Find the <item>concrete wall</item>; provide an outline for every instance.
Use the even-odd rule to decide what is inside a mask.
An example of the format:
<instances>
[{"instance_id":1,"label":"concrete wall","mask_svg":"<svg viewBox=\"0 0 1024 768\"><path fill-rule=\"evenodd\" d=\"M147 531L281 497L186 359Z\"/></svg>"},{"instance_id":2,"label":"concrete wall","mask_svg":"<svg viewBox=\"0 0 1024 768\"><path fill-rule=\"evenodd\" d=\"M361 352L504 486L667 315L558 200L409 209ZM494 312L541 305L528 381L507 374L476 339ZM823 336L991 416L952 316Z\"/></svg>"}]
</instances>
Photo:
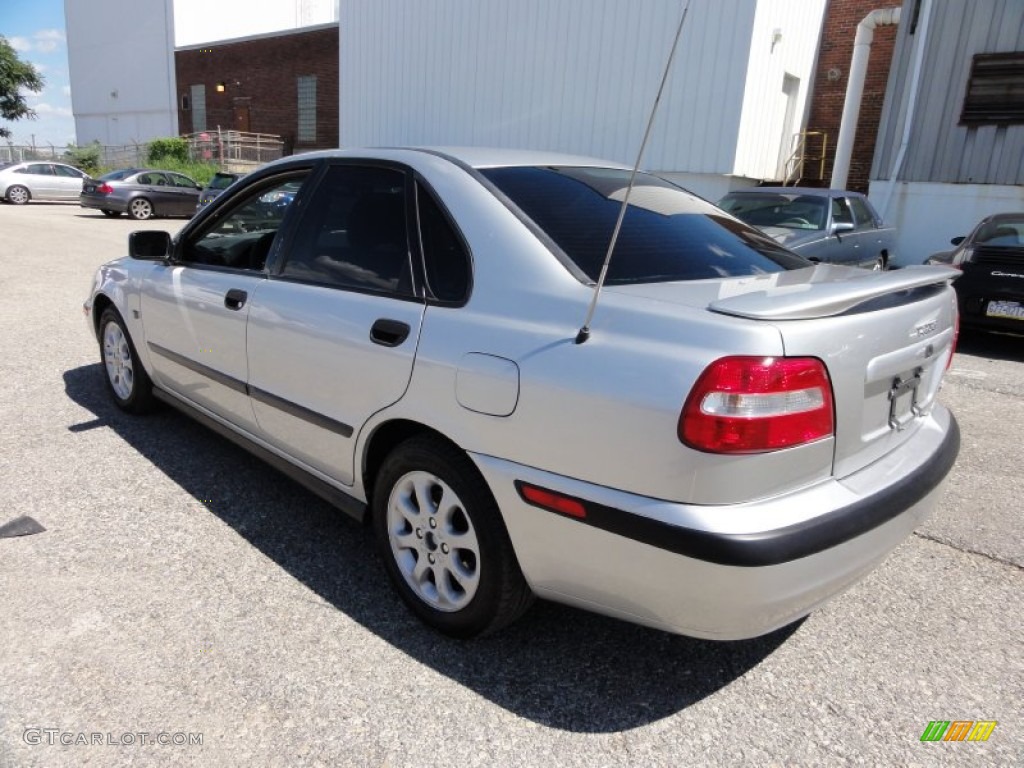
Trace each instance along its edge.
<instances>
[{"instance_id":1,"label":"concrete wall","mask_svg":"<svg viewBox=\"0 0 1024 768\"><path fill-rule=\"evenodd\" d=\"M887 220L897 225L899 231L896 266L921 263L933 253L952 249L950 239L970 232L980 219L990 214L1003 212L1024 211L1024 187L1017 185L982 185L914 182L898 182L890 194L888 182L872 181L869 197L877 205L889 198Z\"/></svg>"},{"instance_id":2,"label":"concrete wall","mask_svg":"<svg viewBox=\"0 0 1024 768\"><path fill-rule=\"evenodd\" d=\"M119 145L176 135L178 131L175 101L173 43L173 0L103 0L102 5L84 0L64 0L72 105L79 145L97 140L105 145Z\"/></svg>"}]
</instances>

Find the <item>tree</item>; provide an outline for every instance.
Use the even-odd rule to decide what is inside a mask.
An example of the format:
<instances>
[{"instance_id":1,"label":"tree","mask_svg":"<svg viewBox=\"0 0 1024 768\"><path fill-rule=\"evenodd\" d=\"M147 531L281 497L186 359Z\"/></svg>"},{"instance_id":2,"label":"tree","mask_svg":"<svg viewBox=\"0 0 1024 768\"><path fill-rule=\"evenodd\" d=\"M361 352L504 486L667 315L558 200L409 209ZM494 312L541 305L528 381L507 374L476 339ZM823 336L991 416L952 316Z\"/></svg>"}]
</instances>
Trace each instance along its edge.
<instances>
[{"instance_id":1,"label":"tree","mask_svg":"<svg viewBox=\"0 0 1024 768\"><path fill-rule=\"evenodd\" d=\"M21 90L26 89L33 92L40 92L44 86L44 79L32 64L22 61L4 36L0 36L0 118L10 121L14 121L26 118L33 119L36 114L27 104ZM0 138L9 138L10 130L0 126Z\"/></svg>"}]
</instances>

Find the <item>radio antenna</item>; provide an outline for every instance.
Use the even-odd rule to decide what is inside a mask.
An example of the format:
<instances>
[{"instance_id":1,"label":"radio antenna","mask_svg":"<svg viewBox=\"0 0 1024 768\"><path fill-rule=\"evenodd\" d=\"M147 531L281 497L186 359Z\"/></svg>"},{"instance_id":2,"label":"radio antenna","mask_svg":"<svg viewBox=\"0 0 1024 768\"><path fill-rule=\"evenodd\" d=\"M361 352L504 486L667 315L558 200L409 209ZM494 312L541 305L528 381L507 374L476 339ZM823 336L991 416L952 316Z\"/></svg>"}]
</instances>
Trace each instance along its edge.
<instances>
[{"instance_id":1,"label":"radio antenna","mask_svg":"<svg viewBox=\"0 0 1024 768\"><path fill-rule=\"evenodd\" d=\"M590 323L595 312L599 296L606 278L611 258L619 235L635 180L651 131L655 117L670 70L689 8L690 0L687 1L683 9L654 103L652 107L645 131L619 212L617 219L587 313L583 326L579 330L575 339L577 346L590 338Z\"/></svg>"}]
</instances>

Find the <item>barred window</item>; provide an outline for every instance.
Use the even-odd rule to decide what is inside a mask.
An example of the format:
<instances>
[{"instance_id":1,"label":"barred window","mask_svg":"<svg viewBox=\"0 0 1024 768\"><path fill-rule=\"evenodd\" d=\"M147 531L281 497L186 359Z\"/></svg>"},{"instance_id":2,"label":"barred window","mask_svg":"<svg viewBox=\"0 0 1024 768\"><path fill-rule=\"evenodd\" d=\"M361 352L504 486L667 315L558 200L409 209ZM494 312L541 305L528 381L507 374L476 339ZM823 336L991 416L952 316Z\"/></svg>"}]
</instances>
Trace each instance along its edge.
<instances>
[{"instance_id":1,"label":"barred window","mask_svg":"<svg viewBox=\"0 0 1024 768\"><path fill-rule=\"evenodd\" d=\"M194 84L190 86L190 90L192 113L192 132L201 132L206 130L206 112L205 85L201 84Z\"/></svg>"},{"instance_id":2,"label":"barred window","mask_svg":"<svg viewBox=\"0 0 1024 768\"><path fill-rule=\"evenodd\" d=\"M1024 51L1011 53L977 54L973 58L970 76L959 122L965 125L1000 124L1015 124L1024 123Z\"/></svg>"},{"instance_id":3,"label":"barred window","mask_svg":"<svg viewBox=\"0 0 1024 768\"><path fill-rule=\"evenodd\" d=\"M297 143L311 144L316 142L316 83L317 79L315 75L299 76L297 80L297 104L298 110Z\"/></svg>"}]
</instances>

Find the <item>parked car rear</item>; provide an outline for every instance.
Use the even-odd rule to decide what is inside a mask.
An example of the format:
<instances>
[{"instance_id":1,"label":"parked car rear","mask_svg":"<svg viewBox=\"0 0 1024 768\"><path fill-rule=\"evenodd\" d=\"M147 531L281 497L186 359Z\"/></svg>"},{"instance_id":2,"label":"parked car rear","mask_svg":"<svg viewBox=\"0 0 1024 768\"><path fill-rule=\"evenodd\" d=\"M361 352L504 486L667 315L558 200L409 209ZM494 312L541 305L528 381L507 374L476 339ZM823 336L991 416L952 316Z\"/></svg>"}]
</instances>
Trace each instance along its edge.
<instances>
[{"instance_id":1,"label":"parked car rear","mask_svg":"<svg viewBox=\"0 0 1024 768\"><path fill-rule=\"evenodd\" d=\"M82 207L98 209L111 218L126 213L133 219L142 220L160 216L191 216L195 213L201 187L191 178L173 171L146 169L124 169L111 172L97 179L85 179L79 198Z\"/></svg>"},{"instance_id":2,"label":"parked car rear","mask_svg":"<svg viewBox=\"0 0 1024 768\"><path fill-rule=\"evenodd\" d=\"M217 172L206 186L202 190L199 197L196 210L200 210L211 202L232 184L243 176L243 174L227 172Z\"/></svg>"},{"instance_id":3,"label":"parked car rear","mask_svg":"<svg viewBox=\"0 0 1024 768\"><path fill-rule=\"evenodd\" d=\"M987 216L968 235L953 238L950 243L957 247L952 251L934 254L927 263L952 265L963 273L954 284L959 302L961 323L968 328L1024 333L1024 211Z\"/></svg>"}]
</instances>

